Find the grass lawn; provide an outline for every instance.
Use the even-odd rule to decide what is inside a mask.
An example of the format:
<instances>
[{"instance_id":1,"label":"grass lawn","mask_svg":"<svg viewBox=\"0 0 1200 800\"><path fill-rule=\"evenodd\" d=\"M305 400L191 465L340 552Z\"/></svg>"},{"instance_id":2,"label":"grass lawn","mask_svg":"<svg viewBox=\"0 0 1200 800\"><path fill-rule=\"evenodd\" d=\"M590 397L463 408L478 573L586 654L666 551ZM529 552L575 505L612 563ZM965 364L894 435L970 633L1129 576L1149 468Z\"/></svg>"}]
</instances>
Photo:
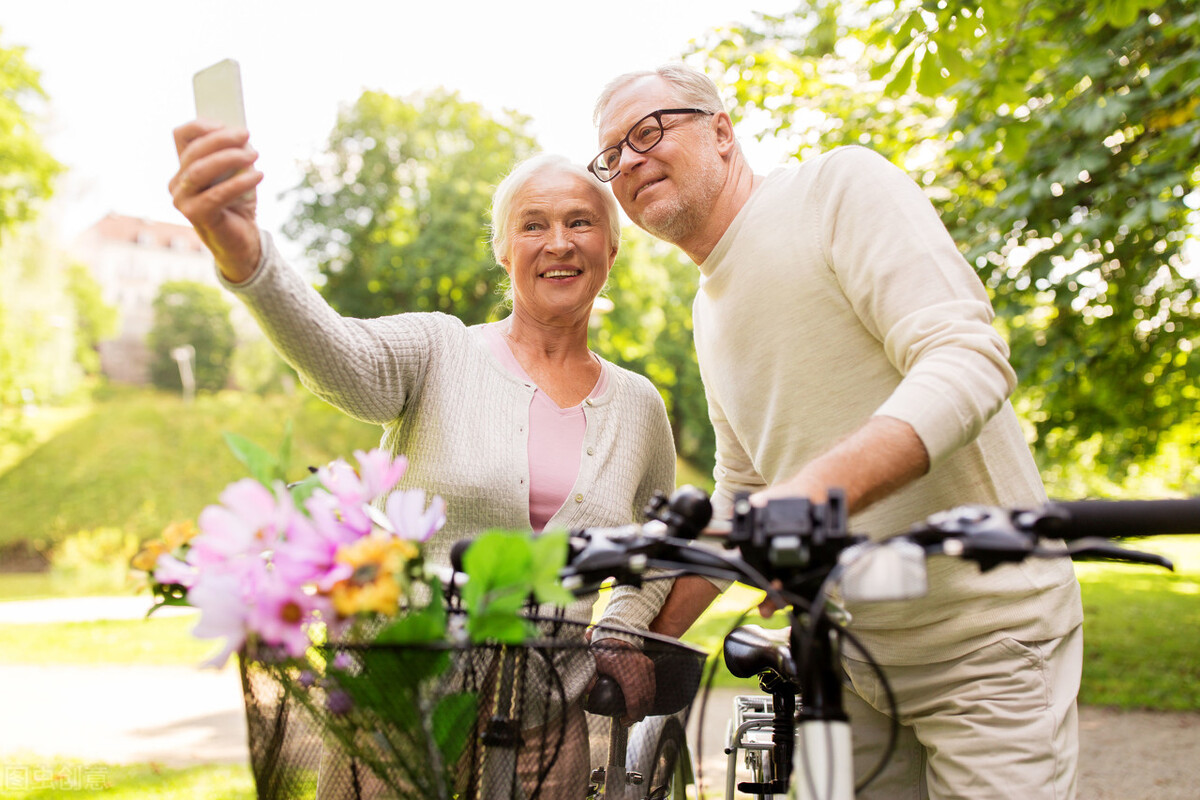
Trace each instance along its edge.
<instances>
[{"instance_id":1,"label":"grass lawn","mask_svg":"<svg viewBox=\"0 0 1200 800\"><path fill-rule=\"evenodd\" d=\"M25 624L0 624L0 664L134 664L146 666L167 665L199 665L218 649L218 641L197 639L190 633L199 618L194 614L158 618L126 620L110 620L33 625Z\"/></svg>"},{"instance_id":2,"label":"grass lawn","mask_svg":"<svg viewBox=\"0 0 1200 800\"><path fill-rule=\"evenodd\" d=\"M1089 563L1075 564L1083 593L1085 652L1084 679L1080 697L1082 703L1130 708L1150 708L1168 710L1200 710L1200 536L1178 536L1128 541L1129 548L1161 553L1174 561L1176 570L1173 574L1157 568Z\"/></svg>"},{"instance_id":3,"label":"grass lawn","mask_svg":"<svg viewBox=\"0 0 1200 800\"><path fill-rule=\"evenodd\" d=\"M154 764L116 765L39 757L24 757L17 755L0 759L0 796L10 800L35 800L101 798L105 800L197 800L254 800L255 794L253 778L248 765L209 765L179 769L170 769Z\"/></svg>"},{"instance_id":4,"label":"grass lawn","mask_svg":"<svg viewBox=\"0 0 1200 800\"><path fill-rule=\"evenodd\" d=\"M0 508L4 508L4 523L0 527L0 545L23 539L44 547L80 530L115 526L143 538L158 534L167 523L177 519L192 519L207 505L214 502L226 484L246 474L224 442L222 433L234 431L274 451L282 441L287 420L293 421L292 473L301 478L308 467L378 444L380 428L350 419L305 392L268 398L232 392L201 396L188 405L176 395L123 388L109 391L83 414L0 473Z\"/></svg>"}]
</instances>

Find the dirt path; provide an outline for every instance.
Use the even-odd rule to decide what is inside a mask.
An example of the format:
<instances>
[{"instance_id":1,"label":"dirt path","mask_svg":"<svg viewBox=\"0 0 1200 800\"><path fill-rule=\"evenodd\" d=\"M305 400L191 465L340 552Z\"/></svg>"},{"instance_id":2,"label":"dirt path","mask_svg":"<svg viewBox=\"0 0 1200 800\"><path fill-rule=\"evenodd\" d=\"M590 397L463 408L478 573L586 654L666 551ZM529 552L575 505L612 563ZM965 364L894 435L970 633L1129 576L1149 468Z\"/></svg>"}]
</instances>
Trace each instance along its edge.
<instances>
[{"instance_id":1,"label":"dirt path","mask_svg":"<svg viewBox=\"0 0 1200 800\"><path fill-rule=\"evenodd\" d=\"M88 667L0 666L0 708L4 709L5 724L0 726L0 756L10 759L26 754L49 758L70 758L99 763L158 763L168 766L247 762L245 725L237 671L232 668L216 671L176 667ZM1200 713L1117 712L1084 706L1081 712L1081 771L1080 800L1196 800L1200 795ZM710 798L723 788L726 759L723 753L724 720L731 703L732 690L714 690L705 715L703 774ZM689 738L696 745L695 719Z\"/></svg>"}]
</instances>

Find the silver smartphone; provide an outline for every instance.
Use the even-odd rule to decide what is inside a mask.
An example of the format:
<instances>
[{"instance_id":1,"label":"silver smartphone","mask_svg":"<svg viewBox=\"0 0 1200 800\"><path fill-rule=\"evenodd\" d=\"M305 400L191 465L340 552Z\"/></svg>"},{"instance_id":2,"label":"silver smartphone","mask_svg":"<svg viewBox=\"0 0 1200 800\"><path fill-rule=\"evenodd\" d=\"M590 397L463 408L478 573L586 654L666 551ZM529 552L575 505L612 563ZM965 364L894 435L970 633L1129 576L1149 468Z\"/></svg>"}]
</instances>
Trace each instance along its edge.
<instances>
[{"instance_id":1,"label":"silver smartphone","mask_svg":"<svg viewBox=\"0 0 1200 800\"><path fill-rule=\"evenodd\" d=\"M193 78L193 84L197 117L221 123L228 127L246 128L246 124L239 62L232 59L226 59L197 72Z\"/></svg>"}]
</instances>

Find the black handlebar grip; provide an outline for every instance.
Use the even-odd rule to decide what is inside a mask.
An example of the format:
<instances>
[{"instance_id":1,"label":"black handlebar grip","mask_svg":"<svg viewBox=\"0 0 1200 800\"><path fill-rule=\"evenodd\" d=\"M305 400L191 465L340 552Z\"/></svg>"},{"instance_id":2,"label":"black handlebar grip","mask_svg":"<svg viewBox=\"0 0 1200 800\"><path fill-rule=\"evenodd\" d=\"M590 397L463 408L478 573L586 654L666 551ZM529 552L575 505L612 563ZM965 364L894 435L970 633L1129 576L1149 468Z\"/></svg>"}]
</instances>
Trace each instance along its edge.
<instances>
[{"instance_id":1,"label":"black handlebar grip","mask_svg":"<svg viewBox=\"0 0 1200 800\"><path fill-rule=\"evenodd\" d=\"M454 542L451 548L449 556L451 567L456 571L463 572L463 558L466 551L474 541L474 537L468 537Z\"/></svg>"},{"instance_id":2,"label":"black handlebar grip","mask_svg":"<svg viewBox=\"0 0 1200 800\"><path fill-rule=\"evenodd\" d=\"M1051 502L1044 507L1034 527L1038 534L1066 539L1075 539L1093 536L1106 537L1121 537L1200 533L1200 496L1186 499L1147 500L1092 500Z\"/></svg>"}]
</instances>

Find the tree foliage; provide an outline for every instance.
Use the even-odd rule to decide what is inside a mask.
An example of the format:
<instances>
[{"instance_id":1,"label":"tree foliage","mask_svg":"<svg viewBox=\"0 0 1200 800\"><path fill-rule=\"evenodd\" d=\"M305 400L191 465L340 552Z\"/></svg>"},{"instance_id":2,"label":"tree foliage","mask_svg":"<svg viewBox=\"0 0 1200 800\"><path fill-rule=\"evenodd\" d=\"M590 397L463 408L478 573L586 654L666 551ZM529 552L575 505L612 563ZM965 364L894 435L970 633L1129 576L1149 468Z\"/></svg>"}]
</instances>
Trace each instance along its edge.
<instances>
[{"instance_id":1,"label":"tree foliage","mask_svg":"<svg viewBox=\"0 0 1200 800\"><path fill-rule=\"evenodd\" d=\"M528 119L516 113L492 116L479 105L461 100L455 92L439 91L404 99L369 90L340 114L325 151L308 165L296 193L299 202L285 232L305 245L325 279L323 294L338 311L349 316L370 317L407 311L445 311L472 323L486 320L500 300L496 288L504 274L491 257L485 220L493 189L516 161L534 153L535 141L524 132Z\"/></svg>"},{"instance_id":2,"label":"tree foliage","mask_svg":"<svg viewBox=\"0 0 1200 800\"><path fill-rule=\"evenodd\" d=\"M98 347L100 342L115 337L118 331L119 314L117 308L103 301L101 289L89 268L78 262L67 265L66 274L67 279L66 292L73 306L75 321L75 360L84 373L90 376L98 376L101 371Z\"/></svg>"},{"instance_id":3,"label":"tree foliage","mask_svg":"<svg viewBox=\"0 0 1200 800\"><path fill-rule=\"evenodd\" d=\"M41 86L39 73L25 59L25 47L0 47L0 243L16 225L33 219L36 215L38 203L51 195L55 178L64 167L44 148L41 136L34 126L36 104L46 98Z\"/></svg>"},{"instance_id":4,"label":"tree foliage","mask_svg":"<svg viewBox=\"0 0 1200 800\"><path fill-rule=\"evenodd\" d=\"M179 391L182 387L179 365L171 353L177 348L190 345L194 348L194 374L196 389L204 391L216 391L225 387L230 373L236 338L230 315L230 306L217 288L191 281L180 280L163 283L153 303L154 321L146 342L151 351L151 380L157 387Z\"/></svg>"},{"instance_id":5,"label":"tree foliage","mask_svg":"<svg viewBox=\"0 0 1200 800\"><path fill-rule=\"evenodd\" d=\"M1061 462L1086 449L1117 471L1154 452L1161 431L1200 422L1200 313L1195 266L1187 264L1185 247L1200 201L1200 12L1191 0L989 0L970 4L953 0L809 0L792 14L717 33L698 49L704 68L723 76L738 116L768 136L788 137L798 154L852 142L871 146L904 167L928 190L950 231L991 292L1010 339L1042 462Z\"/></svg>"},{"instance_id":6,"label":"tree foliage","mask_svg":"<svg viewBox=\"0 0 1200 800\"><path fill-rule=\"evenodd\" d=\"M603 316L598 329L591 336L591 345L609 360L650 378L664 398L678 454L700 469L712 470L715 444L693 344L691 305L698 283L698 270L679 250L629 226L623 232L622 246L607 283L606 296L613 301L613 310Z\"/></svg>"}]
</instances>

